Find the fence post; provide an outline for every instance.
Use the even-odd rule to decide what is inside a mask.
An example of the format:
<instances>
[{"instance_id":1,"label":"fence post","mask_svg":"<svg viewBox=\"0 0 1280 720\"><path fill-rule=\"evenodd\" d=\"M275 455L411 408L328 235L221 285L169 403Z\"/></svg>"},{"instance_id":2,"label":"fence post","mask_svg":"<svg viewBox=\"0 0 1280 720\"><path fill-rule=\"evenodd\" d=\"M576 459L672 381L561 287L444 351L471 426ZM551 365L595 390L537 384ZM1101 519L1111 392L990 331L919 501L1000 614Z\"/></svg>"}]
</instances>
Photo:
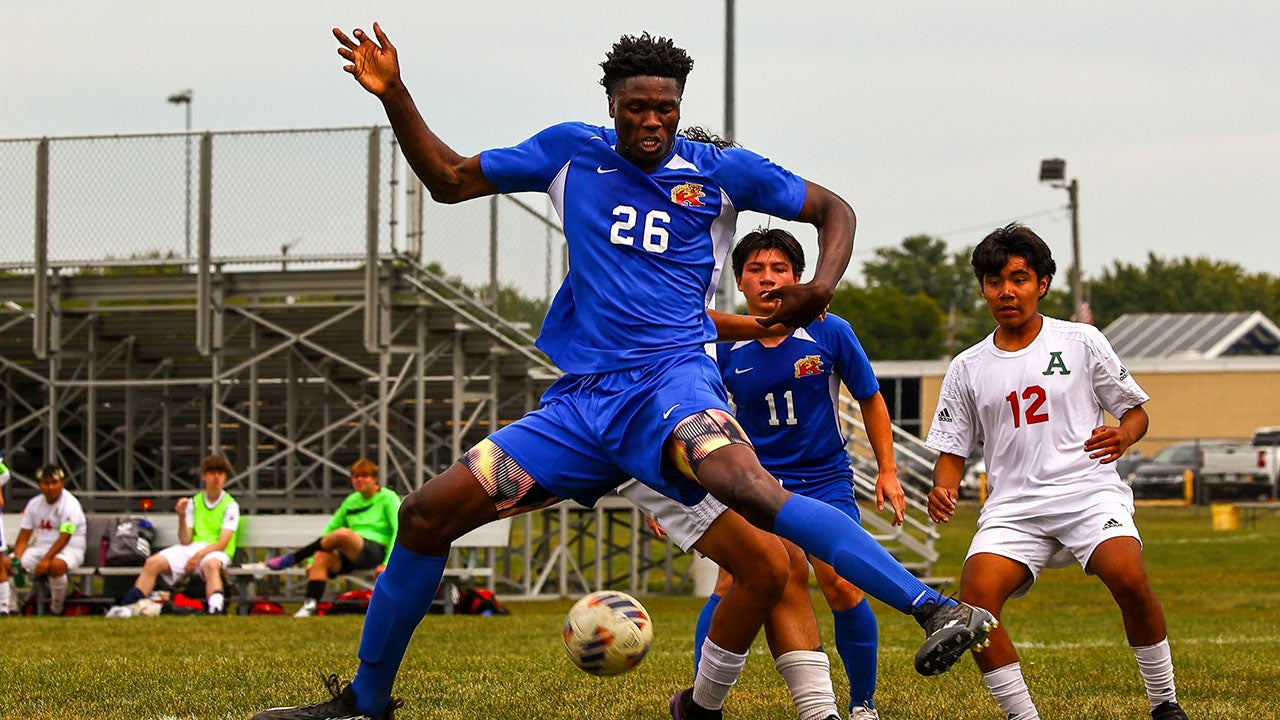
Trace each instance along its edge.
<instances>
[{"instance_id":1,"label":"fence post","mask_svg":"<svg viewBox=\"0 0 1280 720\"><path fill-rule=\"evenodd\" d=\"M364 340L366 350L371 353L377 353L379 349L378 328L379 297L378 288L378 238L380 151L379 143L380 129L375 126L370 129L368 139L366 201L366 246Z\"/></svg>"},{"instance_id":2,"label":"fence post","mask_svg":"<svg viewBox=\"0 0 1280 720\"><path fill-rule=\"evenodd\" d=\"M35 265L33 277L34 324L33 333L33 350L35 357L42 360L47 357L49 338L48 255L48 196L49 174L49 138L40 138L36 148L35 226Z\"/></svg>"}]
</instances>

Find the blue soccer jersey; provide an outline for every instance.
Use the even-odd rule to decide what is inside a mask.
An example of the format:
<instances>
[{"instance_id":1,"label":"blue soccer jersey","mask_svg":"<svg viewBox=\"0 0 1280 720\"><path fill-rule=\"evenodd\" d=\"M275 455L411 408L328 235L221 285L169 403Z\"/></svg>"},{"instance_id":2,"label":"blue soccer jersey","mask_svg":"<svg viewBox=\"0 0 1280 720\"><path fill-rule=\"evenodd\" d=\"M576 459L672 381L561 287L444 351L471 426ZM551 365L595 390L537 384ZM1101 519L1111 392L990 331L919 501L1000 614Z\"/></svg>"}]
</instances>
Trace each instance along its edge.
<instances>
[{"instance_id":1,"label":"blue soccer jersey","mask_svg":"<svg viewBox=\"0 0 1280 720\"><path fill-rule=\"evenodd\" d=\"M735 231L737 213L747 209L793 220L803 208L805 181L755 153L739 148L718 149L711 144L676 138L672 154L653 173L646 173L617 153L614 129L569 122L548 128L515 147L484 151L479 158L484 175L503 193L535 191L548 193L562 221L569 249L569 272L547 313L537 345L566 373L591 374L637 367L673 352L694 351L715 340L715 329L706 312Z\"/></svg>"},{"instance_id":2,"label":"blue soccer jersey","mask_svg":"<svg viewBox=\"0 0 1280 720\"><path fill-rule=\"evenodd\" d=\"M879 391L879 385L863 348L847 321L829 313L825 319L796 330L774 348L755 340L717 345L717 360L724 383L731 396L737 418L753 442L762 465L783 480L817 481L849 476L850 464L837 416L839 386L843 382L855 399L864 400Z\"/></svg>"}]
</instances>

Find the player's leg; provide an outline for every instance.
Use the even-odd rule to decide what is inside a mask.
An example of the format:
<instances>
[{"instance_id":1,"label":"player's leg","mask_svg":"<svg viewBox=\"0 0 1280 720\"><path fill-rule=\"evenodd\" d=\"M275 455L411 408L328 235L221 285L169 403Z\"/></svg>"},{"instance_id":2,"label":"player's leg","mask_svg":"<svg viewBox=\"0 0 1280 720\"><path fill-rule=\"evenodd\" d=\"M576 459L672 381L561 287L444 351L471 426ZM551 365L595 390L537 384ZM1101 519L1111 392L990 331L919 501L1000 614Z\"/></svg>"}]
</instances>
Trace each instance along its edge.
<instances>
[{"instance_id":1,"label":"player's leg","mask_svg":"<svg viewBox=\"0 0 1280 720\"><path fill-rule=\"evenodd\" d=\"M968 649L981 646L995 621L985 610L952 602L913 576L856 523L843 513L825 503L787 492L761 467L750 445L728 430L722 442L691 445L689 440L680 440L687 460L694 469L699 483L754 524L794 542L810 554L834 566L838 574L856 584L868 594L905 613L912 614L929 635L916 656L916 670L927 676L947 671ZM712 410L690 419L702 425L738 426L729 414Z\"/></svg>"},{"instance_id":2,"label":"player's leg","mask_svg":"<svg viewBox=\"0 0 1280 720\"><path fill-rule=\"evenodd\" d=\"M982 673L984 682L1004 715L1012 720L1033 720L1039 717L1022 674L1019 657L1003 622L990 632L990 645L981 652L973 654L975 661ZM999 619L1006 601L1015 594L1026 590L1034 579L1034 573L1023 562L992 553L970 551L962 571L960 596L962 601L986 609Z\"/></svg>"},{"instance_id":3,"label":"player's leg","mask_svg":"<svg viewBox=\"0 0 1280 720\"><path fill-rule=\"evenodd\" d=\"M182 568L190 557L189 546L174 545L150 556L144 563L133 587L124 595L116 599L114 605L119 606L130 605L148 596L154 589L158 579L163 576L168 577L170 584L178 577L172 568Z\"/></svg>"},{"instance_id":4,"label":"player's leg","mask_svg":"<svg viewBox=\"0 0 1280 720\"><path fill-rule=\"evenodd\" d=\"M720 567L717 573L717 579L714 589L701 610L695 625L694 648L694 660L693 665L695 673L700 659L702 642L706 639L714 613L723 595L731 587L733 580L732 575Z\"/></svg>"},{"instance_id":5,"label":"player's leg","mask_svg":"<svg viewBox=\"0 0 1280 720\"><path fill-rule=\"evenodd\" d=\"M363 541L356 533L348 528L339 528L294 551L268 559L265 564L273 570L279 570L287 568L304 561L321 550L333 552L340 551L353 558L358 551Z\"/></svg>"},{"instance_id":6,"label":"player's leg","mask_svg":"<svg viewBox=\"0 0 1280 720\"><path fill-rule=\"evenodd\" d=\"M693 688L673 700L673 714L680 719L704 717L704 709L717 716L731 687L736 681L743 667L752 642L781 595L789 572L786 552L779 539L752 526L735 513L726 510L711 524L695 544L695 548L735 575L735 582L725 593L714 613L707 637L702 646L701 656Z\"/></svg>"},{"instance_id":7,"label":"player's leg","mask_svg":"<svg viewBox=\"0 0 1280 720\"><path fill-rule=\"evenodd\" d=\"M330 578L339 573L342 564L341 559L336 551L318 550L311 555L312 563L307 569L307 582L302 606L294 614L295 618L315 617L318 613L318 604L322 599Z\"/></svg>"},{"instance_id":8,"label":"player's leg","mask_svg":"<svg viewBox=\"0 0 1280 720\"><path fill-rule=\"evenodd\" d=\"M206 609L209 614L223 614L226 608L222 572L230 563L230 559L225 552L210 552L203 558L197 571L201 576L204 582L206 599Z\"/></svg>"},{"instance_id":9,"label":"player's leg","mask_svg":"<svg viewBox=\"0 0 1280 720\"><path fill-rule=\"evenodd\" d=\"M765 629L771 653L775 661L775 668L784 679L800 720L815 720L839 717L831 676L830 660L823 649L809 590L809 561L803 550L789 542L785 542L790 558L790 571L787 585L779 601L765 622Z\"/></svg>"},{"instance_id":10,"label":"player's leg","mask_svg":"<svg viewBox=\"0 0 1280 720\"><path fill-rule=\"evenodd\" d=\"M853 718L877 718L874 701L878 669L878 624L868 601L860 589L838 575L831 566L815 559L813 565L818 584L833 615L835 644L849 682L850 696L848 708Z\"/></svg>"},{"instance_id":11,"label":"player's leg","mask_svg":"<svg viewBox=\"0 0 1280 720\"><path fill-rule=\"evenodd\" d=\"M391 697L392 686L413 632L427 612L441 582L452 540L490 521L544 507L561 498L542 485L504 448L515 447L539 473L555 480L558 472L583 479L584 484L595 486L613 465L594 456L589 443L543 410L501 430L468 451L461 460L404 499L399 512L399 531L385 571L379 576L364 623L358 655L361 663L353 681L345 687L334 675L329 679L330 701L312 706L272 709L256 715L254 720L277 720L361 717L387 718L401 702ZM502 447L494 441L504 437ZM547 438L562 438L560 444Z\"/></svg>"},{"instance_id":12,"label":"player's leg","mask_svg":"<svg viewBox=\"0 0 1280 720\"><path fill-rule=\"evenodd\" d=\"M1146 572L1140 542L1135 537L1114 537L1099 544L1090 557L1086 567L1106 584L1121 611L1127 639L1135 655L1153 714L1162 720L1176 720L1187 717L1177 702L1174 672L1163 609L1155 595Z\"/></svg>"},{"instance_id":13,"label":"player's leg","mask_svg":"<svg viewBox=\"0 0 1280 720\"><path fill-rule=\"evenodd\" d=\"M49 607L51 614L60 615L63 611L66 596L68 581L67 575L68 569L68 564L60 554L51 560L48 565L47 576L49 587Z\"/></svg>"}]
</instances>

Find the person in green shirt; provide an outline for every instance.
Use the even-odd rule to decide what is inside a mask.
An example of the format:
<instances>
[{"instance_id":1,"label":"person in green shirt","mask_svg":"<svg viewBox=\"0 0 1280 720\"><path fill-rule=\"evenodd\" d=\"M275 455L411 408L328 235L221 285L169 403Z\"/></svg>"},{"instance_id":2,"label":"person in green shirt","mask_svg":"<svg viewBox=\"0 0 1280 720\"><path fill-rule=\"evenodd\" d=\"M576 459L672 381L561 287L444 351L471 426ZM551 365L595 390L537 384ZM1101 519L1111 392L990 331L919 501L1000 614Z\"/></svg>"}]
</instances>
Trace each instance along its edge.
<instances>
[{"instance_id":1,"label":"person in green shirt","mask_svg":"<svg viewBox=\"0 0 1280 720\"><path fill-rule=\"evenodd\" d=\"M384 572L398 529L399 497L391 488L379 487L378 466L365 458L353 463L351 471L354 491L346 497L317 540L293 552L269 559L265 564L273 570L281 570L312 557L304 603L294 617L310 617L317 614L317 607L330 578L357 570L372 569L377 576Z\"/></svg>"},{"instance_id":2,"label":"person in green shirt","mask_svg":"<svg viewBox=\"0 0 1280 720\"><path fill-rule=\"evenodd\" d=\"M220 456L208 456L202 460L201 471L204 490L196 495L179 499L174 507L178 517L178 543L151 555L145 562L133 588L115 602L116 607L127 607L148 596L161 578L169 587L173 587L185 576L198 576L204 579L206 595L205 607L209 614L226 614L222 570L230 566L235 553L241 511L236 500L223 489L233 470L229 462ZM130 617L127 612L116 614L113 608L108 617Z\"/></svg>"}]
</instances>

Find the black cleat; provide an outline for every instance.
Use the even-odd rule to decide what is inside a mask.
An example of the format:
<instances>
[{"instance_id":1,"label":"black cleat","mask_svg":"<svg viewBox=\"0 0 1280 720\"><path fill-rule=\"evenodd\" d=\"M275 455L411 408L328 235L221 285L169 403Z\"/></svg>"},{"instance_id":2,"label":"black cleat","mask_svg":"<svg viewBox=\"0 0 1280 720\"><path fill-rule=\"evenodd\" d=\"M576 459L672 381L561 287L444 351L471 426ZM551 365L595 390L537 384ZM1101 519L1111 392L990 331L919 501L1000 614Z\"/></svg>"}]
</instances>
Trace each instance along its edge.
<instances>
[{"instance_id":1,"label":"black cleat","mask_svg":"<svg viewBox=\"0 0 1280 720\"><path fill-rule=\"evenodd\" d=\"M336 675L330 675L324 684L331 695L330 700L305 706L271 708L255 715L251 720L393 720L395 710L404 705L400 699L392 698L386 710L375 716L367 715L356 706L355 696L350 684L341 682Z\"/></svg>"},{"instance_id":2,"label":"black cleat","mask_svg":"<svg viewBox=\"0 0 1280 720\"><path fill-rule=\"evenodd\" d=\"M1189 720L1185 712L1176 701L1165 701L1151 711L1151 717L1155 720Z\"/></svg>"},{"instance_id":3,"label":"black cleat","mask_svg":"<svg viewBox=\"0 0 1280 720\"><path fill-rule=\"evenodd\" d=\"M979 652L989 644L989 634L999 623L987 610L963 603L943 604L939 602L927 601L912 609L911 613L927 634L926 640L916 654L915 667L920 674L929 676L942 674L948 670L969 650Z\"/></svg>"},{"instance_id":4,"label":"black cleat","mask_svg":"<svg viewBox=\"0 0 1280 720\"><path fill-rule=\"evenodd\" d=\"M673 720L720 720L723 716L722 710L710 710L697 705L692 698L693 688L688 688L677 693L672 699L670 705L670 713Z\"/></svg>"}]
</instances>

